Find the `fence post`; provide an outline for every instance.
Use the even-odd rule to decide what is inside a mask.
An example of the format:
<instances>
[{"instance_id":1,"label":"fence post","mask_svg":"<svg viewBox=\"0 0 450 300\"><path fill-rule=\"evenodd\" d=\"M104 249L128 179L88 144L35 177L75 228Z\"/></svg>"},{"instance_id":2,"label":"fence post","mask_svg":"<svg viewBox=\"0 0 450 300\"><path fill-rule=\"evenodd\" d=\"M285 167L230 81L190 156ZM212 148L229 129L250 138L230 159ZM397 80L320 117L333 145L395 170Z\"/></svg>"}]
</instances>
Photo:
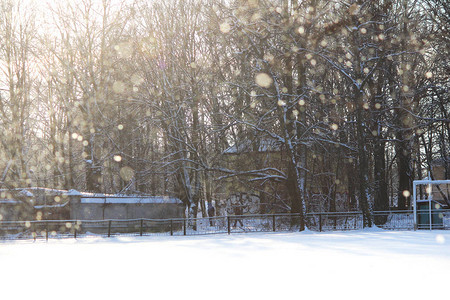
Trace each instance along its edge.
<instances>
[{"instance_id":1,"label":"fence post","mask_svg":"<svg viewBox=\"0 0 450 300\"><path fill-rule=\"evenodd\" d=\"M183 222L183 227L184 227L183 231L183 235L186 236L186 219L184 219Z\"/></svg>"},{"instance_id":2,"label":"fence post","mask_svg":"<svg viewBox=\"0 0 450 300\"><path fill-rule=\"evenodd\" d=\"M46 222L46 240L48 243L48 222Z\"/></svg>"},{"instance_id":3,"label":"fence post","mask_svg":"<svg viewBox=\"0 0 450 300\"><path fill-rule=\"evenodd\" d=\"M73 228L74 226L74 237L76 240L77 236L77 226L78 226L75 221Z\"/></svg>"},{"instance_id":4,"label":"fence post","mask_svg":"<svg viewBox=\"0 0 450 300\"><path fill-rule=\"evenodd\" d=\"M112 236L111 235L111 220L109 220L108 223L108 237Z\"/></svg>"},{"instance_id":5,"label":"fence post","mask_svg":"<svg viewBox=\"0 0 450 300\"><path fill-rule=\"evenodd\" d=\"M173 219L170 219L170 235L173 236Z\"/></svg>"},{"instance_id":6,"label":"fence post","mask_svg":"<svg viewBox=\"0 0 450 300\"><path fill-rule=\"evenodd\" d=\"M227 216L227 227L228 233L230 236L231 231L230 218L230 216Z\"/></svg>"},{"instance_id":7,"label":"fence post","mask_svg":"<svg viewBox=\"0 0 450 300\"><path fill-rule=\"evenodd\" d=\"M416 193L417 193L416 181L414 179L413 184L413 203L414 205L413 210L413 214L414 230L415 232L418 228L417 223L417 197Z\"/></svg>"},{"instance_id":8,"label":"fence post","mask_svg":"<svg viewBox=\"0 0 450 300\"><path fill-rule=\"evenodd\" d=\"M274 213L272 216L272 217L273 232L277 231L276 230L275 215Z\"/></svg>"},{"instance_id":9,"label":"fence post","mask_svg":"<svg viewBox=\"0 0 450 300\"><path fill-rule=\"evenodd\" d=\"M143 234L143 219L141 219L140 222L140 236L144 235Z\"/></svg>"},{"instance_id":10,"label":"fence post","mask_svg":"<svg viewBox=\"0 0 450 300\"><path fill-rule=\"evenodd\" d=\"M363 220L362 229L366 228L365 227L366 219L365 221L366 218L364 212L362 212L362 218Z\"/></svg>"},{"instance_id":11,"label":"fence post","mask_svg":"<svg viewBox=\"0 0 450 300\"><path fill-rule=\"evenodd\" d=\"M322 215L323 214L319 213L319 232L322 232Z\"/></svg>"}]
</instances>

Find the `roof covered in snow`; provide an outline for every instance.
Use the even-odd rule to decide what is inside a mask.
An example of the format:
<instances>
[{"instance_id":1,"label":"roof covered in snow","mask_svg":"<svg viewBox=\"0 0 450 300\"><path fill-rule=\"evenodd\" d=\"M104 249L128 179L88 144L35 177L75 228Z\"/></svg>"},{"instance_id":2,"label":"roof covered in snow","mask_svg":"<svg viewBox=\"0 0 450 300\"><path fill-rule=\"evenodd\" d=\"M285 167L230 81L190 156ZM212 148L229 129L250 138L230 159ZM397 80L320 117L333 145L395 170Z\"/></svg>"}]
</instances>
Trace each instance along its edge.
<instances>
[{"instance_id":1,"label":"roof covered in snow","mask_svg":"<svg viewBox=\"0 0 450 300\"><path fill-rule=\"evenodd\" d=\"M86 204L145 204L181 204L182 202L178 198L170 197L141 197L119 196L109 196L101 197L97 196L93 197L89 197L81 196L81 203Z\"/></svg>"},{"instance_id":2,"label":"roof covered in snow","mask_svg":"<svg viewBox=\"0 0 450 300\"><path fill-rule=\"evenodd\" d=\"M36 187L29 188L22 188L10 190L2 189L0 191L8 192L12 192L13 199L4 199L0 198L0 204L13 204L22 203L13 198L17 196L33 198L36 203L34 204L43 204L41 205L35 205L35 208L52 207L63 207L69 202L49 204L43 200L42 196L61 196L64 198L68 198L65 196L79 196L81 200L81 203L90 204L102 204L106 203L127 204L153 204L157 203L166 204L180 204L183 202L179 199L174 197L164 196L146 196L134 195L112 194L81 192L73 189L69 190L64 190ZM36 199L42 199L39 201Z\"/></svg>"},{"instance_id":3,"label":"roof covered in snow","mask_svg":"<svg viewBox=\"0 0 450 300\"><path fill-rule=\"evenodd\" d=\"M70 191L57 189L38 187L28 187L26 188L4 189L0 189L0 192L9 192L14 194L15 195L27 197L35 197L35 196L44 194L47 195L74 195L79 192L75 190L68 190Z\"/></svg>"},{"instance_id":4,"label":"roof covered in snow","mask_svg":"<svg viewBox=\"0 0 450 300\"><path fill-rule=\"evenodd\" d=\"M0 204L19 204L23 202L11 199L0 199Z\"/></svg>"}]
</instances>

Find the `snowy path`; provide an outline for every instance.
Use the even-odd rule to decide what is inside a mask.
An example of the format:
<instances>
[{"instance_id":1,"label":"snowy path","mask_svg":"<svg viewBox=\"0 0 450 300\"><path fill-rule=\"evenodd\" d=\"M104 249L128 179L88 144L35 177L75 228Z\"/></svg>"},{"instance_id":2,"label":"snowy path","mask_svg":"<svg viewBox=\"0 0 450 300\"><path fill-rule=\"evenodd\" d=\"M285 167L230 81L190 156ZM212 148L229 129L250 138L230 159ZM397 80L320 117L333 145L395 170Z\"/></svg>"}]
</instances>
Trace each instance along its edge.
<instances>
[{"instance_id":1,"label":"snowy path","mask_svg":"<svg viewBox=\"0 0 450 300\"><path fill-rule=\"evenodd\" d=\"M72 239L43 241L0 241L0 299L212 299L315 299L425 299L428 295L445 299L449 292L445 290L450 278L450 231L395 232L389 231L356 231L358 232L246 234L179 237L137 237Z\"/></svg>"}]
</instances>

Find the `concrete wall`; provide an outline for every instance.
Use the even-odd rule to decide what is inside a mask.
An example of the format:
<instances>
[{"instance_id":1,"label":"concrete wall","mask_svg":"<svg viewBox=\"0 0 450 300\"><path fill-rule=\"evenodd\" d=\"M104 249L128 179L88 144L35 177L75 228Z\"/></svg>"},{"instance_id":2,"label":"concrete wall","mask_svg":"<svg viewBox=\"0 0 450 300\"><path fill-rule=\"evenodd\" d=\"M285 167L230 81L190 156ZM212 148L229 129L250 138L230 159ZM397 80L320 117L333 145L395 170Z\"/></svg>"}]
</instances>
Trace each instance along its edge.
<instances>
[{"instance_id":1,"label":"concrete wall","mask_svg":"<svg viewBox=\"0 0 450 300\"><path fill-rule=\"evenodd\" d=\"M75 191L69 191L40 188L27 188L25 194L21 189L16 191L12 198L0 198L0 221L35 220L38 212L46 213L42 217L43 220L54 219L93 220L114 219L159 219L184 218L184 207L180 200L172 197L158 196L139 197L114 195L106 195L100 196L87 193L82 193ZM18 201L19 197L22 201Z\"/></svg>"},{"instance_id":2,"label":"concrete wall","mask_svg":"<svg viewBox=\"0 0 450 300\"><path fill-rule=\"evenodd\" d=\"M182 204L168 203L146 203L142 204L136 203L81 203L71 202L71 219L84 220L120 219L137 219L141 218L148 219L160 219L179 218L183 218L184 212L184 208Z\"/></svg>"},{"instance_id":3,"label":"concrete wall","mask_svg":"<svg viewBox=\"0 0 450 300\"><path fill-rule=\"evenodd\" d=\"M0 221L11 221L28 220L36 218L31 207L27 206L24 205L19 202L15 203L11 201L13 203L0 203Z\"/></svg>"}]
</instances>

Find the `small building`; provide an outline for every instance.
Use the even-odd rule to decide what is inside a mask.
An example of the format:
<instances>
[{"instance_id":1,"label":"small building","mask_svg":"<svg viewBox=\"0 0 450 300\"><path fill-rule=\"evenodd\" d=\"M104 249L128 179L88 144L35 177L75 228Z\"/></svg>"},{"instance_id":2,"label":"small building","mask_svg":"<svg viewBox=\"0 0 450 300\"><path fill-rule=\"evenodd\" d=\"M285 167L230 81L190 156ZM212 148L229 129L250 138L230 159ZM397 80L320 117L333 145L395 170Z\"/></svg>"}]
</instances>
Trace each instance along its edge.
<instances>
[{"instance_id":1,"label":"small building","mask_svg":"<svg viewBox=\"0 0 450 300\"><path fill-rule=\"evenodd\" d=\"M417 217L418 225L417 223L419 229L430 229L430 224L432 229L444 229L444 223L443 221L445 213L443 209L447 208L444 203L440 201L430 200L432 201L426 200L417 200L417 211L418 209ZM430 223L430 217L431 218L431 225ZM431 203L431 209L429 208Z\"/></svg>"},{"instance_id":2,"label":"small building","mask_svg":"<svg viewBox=\"0 0 450 300\"><path fill-rule=\"evenodd\" d=\"M11 221L24 220L30 218L33 213L33 207L19 200L3 198L0 201L0 221Z\"/></svg>"},{"instance_id":3,"label":"small building","mask_svg":"<svg viewBox=\"0 0 450 300\"><path fill-rule=\"evenodd\" d=\"M286 171L287 162L283 144L279 141L270 137L256 137L252 140L248 139L244 139L241 143L232 145L223 151L223 163L228 169L235 170L240 170L236 173L242 172L241 176L232 176L226 179L222 185L217 188L221 196L220 199L216 199L216 207L218 215L251 214L281 212L286 212L287 206L282 205L287 197L285 185L285 181L281 178L280 173L274 170ZM253 169L266 169L265 171L252 173ZM254 181L255 177L267 177L264 179Z\"/></svg>"},{"instance_id":4,"label":"small building","mask_svg":"<svg viewBox=\"0 0 450 300\"><path fill-rule=\"evenodd\" d=\"M0 190L0 221L41 220L94 220L117 219L159 219L184 218L185 207L179 198L164 196L157 197L153 196L138 196L116 195L96 194L81 192L74 190L61 190L36 187L26 188L8 190Z\"/></svg>"},{"instance_id":5,"label":"small building","mask_svg":"<svg viewBox=\"0 0 450 300\"><path fill-rule=\"evenodd\" d=\"M74 220L94 220L117 219L160 219L183 218L185 209L183 203L178 198L170 197L139 196L105 195L82 193L75 195L72 192L70 207L70 218Z\"/></svg>"},{"instance_id":6,"label":"small building","mask_svg":"<svg viewBox=\"0 0 450 300\"><path fill-rule=\"evenodd\" d=\"M443 208L448 210L450 207L450 157L444 157L432 161L431 164L432 171L427 178L432 178L435 180L445 181L448 183L436 184L431 185L431 191L423 191L430 194L426 196L433 200ZM433 177L429 176L432 175Z\"/></svg>"},{"instance_id":7,"label":"small building","mask_svg":"<svg viewBox=\"0 0 450 300\"><path fill-rule=\"evenodd\" d=\"M414 205L414 221L415 229L447 229L450 225L450 219L447 212L450 207L450 180L432 180L427 178L423 180L415 180L413 183L413 197L412 197Z\"/></svg>"},{"instance_id":8,"label":"small building","mask_svg":"<svg viewBox=\"0 0 450 300\"><path fill-rule=\"evenodd\" d=\"M449 180L450 178L450 157L444 157L442 158L431 161L431 165L433 177L436 180Z\"/></svg>"},{"instance_id":9,"label":"small building","mask_svg":"<svg viewBox=\"0 0 450 300\"><path fill-rule=\"evenodd\" d=\"M32 196L28 191L20 189L0 189L0 221L10 221L23 220L31 218L34 212Z\"/></svg>"}]
</instances>

